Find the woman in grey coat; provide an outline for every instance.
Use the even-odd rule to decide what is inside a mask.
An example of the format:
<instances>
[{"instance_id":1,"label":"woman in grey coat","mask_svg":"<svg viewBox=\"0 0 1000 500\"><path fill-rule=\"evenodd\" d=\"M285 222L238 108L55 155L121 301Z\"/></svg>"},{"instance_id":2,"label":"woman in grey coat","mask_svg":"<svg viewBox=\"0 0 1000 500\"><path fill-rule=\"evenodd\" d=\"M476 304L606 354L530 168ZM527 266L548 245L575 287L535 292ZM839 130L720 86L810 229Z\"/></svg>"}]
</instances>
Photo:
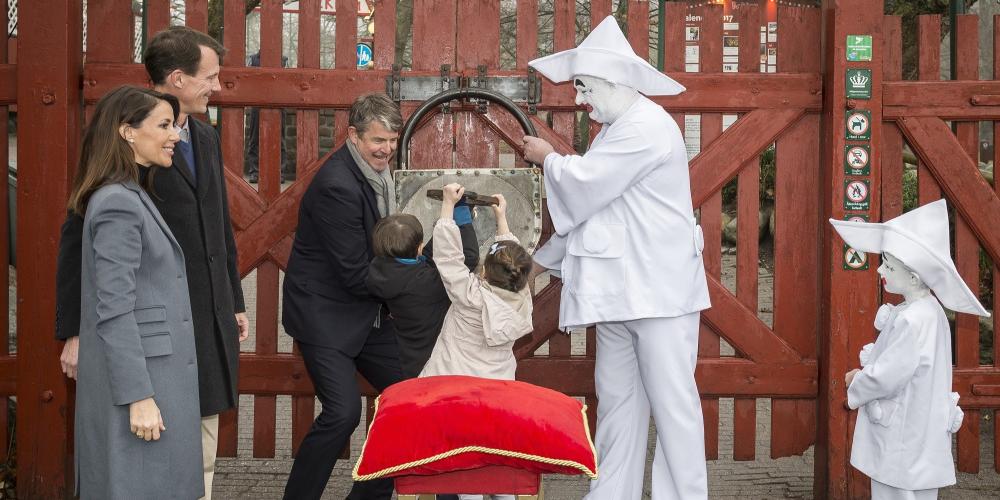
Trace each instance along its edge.
<instances>
[{"instance_id":1,"label":"woman in grey coat","mask_svg":"<svg viewBox=\"0 0 1000 500\"><path fill-rule=\"evenodd\" d=\"M81 499L194 499L203 495L199 399L194 340L183 253L154 205L146 188L157 167L171 167L174 144L179 140L173 124L179 109L175 97L126 85L107 94L98 103L82 143L80 164L68 207L84 217L82 263L80 344L75 426L76 487Z\"/></svg>"}]
</instances>

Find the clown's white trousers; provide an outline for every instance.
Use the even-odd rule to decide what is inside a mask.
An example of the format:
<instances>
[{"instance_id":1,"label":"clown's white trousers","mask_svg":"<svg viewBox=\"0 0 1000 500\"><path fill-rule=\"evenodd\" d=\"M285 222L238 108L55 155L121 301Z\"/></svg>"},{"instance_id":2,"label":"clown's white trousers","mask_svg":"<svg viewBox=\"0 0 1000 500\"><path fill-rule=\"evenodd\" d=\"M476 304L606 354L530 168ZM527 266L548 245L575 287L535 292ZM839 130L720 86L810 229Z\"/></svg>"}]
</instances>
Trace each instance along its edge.
<instances>
[{"instance_id":1,"label":"clown's white trousers","mask_svg":"<svg viewBox=\"0 0 1000 500\"><path fill-rule=\"evenodd\" d=\"M674 318L651 318L618 323L597 323L597 345L595 379L598 402L598 422L595 442L599 456L598 473L585 500L638 500L642 497L650 412L656 424L657 438L652 471L652 500L698 500L707 498L707 476L704 445L704 428L700 399L694 377L697 359L700 312Z\"/></svg>"},{"instance_id":2,"label":"clown's white trousers","mask_svg":"<svg viewBox=\"0 0 1000 500\"><path fill-rule=\"evenodd\" d=\"M872 500L933 500L937 499L938 493L938 489L910 490L899 489L879 482L871 479L871 488Z\"/></svg>"}]
</instances>

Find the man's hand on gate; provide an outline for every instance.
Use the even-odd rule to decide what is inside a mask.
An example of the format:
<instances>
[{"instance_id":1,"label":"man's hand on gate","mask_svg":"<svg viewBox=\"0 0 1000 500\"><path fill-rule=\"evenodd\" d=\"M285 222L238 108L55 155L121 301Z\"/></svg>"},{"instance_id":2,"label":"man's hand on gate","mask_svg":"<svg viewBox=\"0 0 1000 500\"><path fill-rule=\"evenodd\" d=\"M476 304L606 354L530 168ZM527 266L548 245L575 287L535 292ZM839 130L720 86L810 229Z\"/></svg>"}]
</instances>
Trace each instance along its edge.
<instances>
[{"instance_id":1,"label":"man's hand on gate","mask_svg":"<svg viewBox=\"0 0 1000 500\"><path fill-rule=\"evenodd\" d=\"M79 346L79 336L74 336L66 339L60 358L60 362L62 370L67 377L75 380L77 378Z\"/></svg>"},{"instance_id":2,"label":"man's hand on gate","mask_svg":"<svg viewBox=\"0 0 1000 500\"><path fill-rule=\"evenodd\" d=\"M554 148L546 141L537 137L529 136L524 136L522 140L523 151L525 160L538 165L542 165L547 155L554 152Z\"/></svg>"}]
</instances>

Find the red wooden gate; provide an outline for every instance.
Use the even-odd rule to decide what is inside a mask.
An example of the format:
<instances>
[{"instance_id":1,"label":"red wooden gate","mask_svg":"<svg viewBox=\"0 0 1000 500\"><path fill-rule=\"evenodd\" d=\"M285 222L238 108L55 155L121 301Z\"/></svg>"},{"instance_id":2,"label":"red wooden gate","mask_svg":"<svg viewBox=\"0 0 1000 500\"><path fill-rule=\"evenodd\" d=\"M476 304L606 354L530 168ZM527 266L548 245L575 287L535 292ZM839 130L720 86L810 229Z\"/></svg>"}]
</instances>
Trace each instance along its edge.
<instances>
[{"instance_id":1,"label":"red wooden gate","mask_svg":"<svg viewBox=\"0 0 1000 500\"><path fill-rule=\"evenodd\" d=\"M830 0L828 24L821 24L821 9L761 1L666 3L663 22L654 22L656 2L622 0L622 20L636 53L649 57L651 47L663 47L663 68L689 89L677 97L657 98L691 134L691 145L700 151L691 161L692 194L706 233L706 261L713 307L704 314L697 379L703 397L708 459L718 457L719 398L734 398L734 459L755 460L756 399L771 400L771 457L799 454L817 442L816 496L837 498L862 495L863 482L850 480L846 459L849 423L839 380L866 334L872 312L878 297L858 295L857 290L876 290L873 271L844 275L823 216L838 214L832 191L841 180L843 142L832 125L844 120L842 43L829 44L821 54L822 33L841 41L856 26L873 34L877 40L876 81L898 79L898 21L869 15L864 0ZM240 391L254 397L253 456L274 457L276 448L276 397L292 395L292 449L308 429L314 411L312 389L300 358L279 348L279 285L295 228L298 202L328 147L344 142L347 109L359 93L385 89L395 55L396 0L369 0L375 23L373 69L357 70L358 0L300 0L296 13L282 14L283 0L263 0L259 9L261 68L244 67L248 49L244 2L225 2L223 90L216 98L241 272L256 277L256 343L241 356ZM52 339L55 245L80 129L80 102L91 104L115 85L146 82L143 68L133 62L134 19L130 0L90 0L86 64L81 63L81 1L20 3L21 64L0 66L0 106L16 103L21 111L18 247L19 357L0 354L0 392L18 395L19 489L24 498L65 496L67 490L71 392L58 369L59 346ZM474 77L484 65L488 76L528 74L527 61L544 53L570 48L617 5L610 0L520 0L513 6L499 0L427 0L416 3L412 24L411 63L402 76L439 76L446 63L452 75ZM876 125L884 118L891 123L874 131L873 145L886 151L872 173L886 194L879 199L886 216L899 212L901 163L894 163L904 135L973 230L959 235L959 267L971 276L976 235L996 261L998 240L971 206L997 201L973 176L971 159L959 167L945 164L943 152L964 151L971 124L952 137L940 119L994 119L996 102L984 84L888 82L873 88ZM458 104L427 121L411 142L413 168L496 167L501 153L519 147L521 130L506 111ZM516 346L519 378L593 401L594 332L588 331L582 350L556 331L559 285L556 281L536 293L535 332ZM533 123L560 152L571 153L580 119L571 87L544 82ZM955 380L968 409L997 406L996 369L978 367L971 323L958 318L959 365ZM758 216L762 173L759 155L774 146L773 200L775 213L772 266L759 271ZM260 107L260 184L254 189L242 177L244 107ZM723 279L723 188L735 182L737 226L734 286ZM297 181L283 187L279 179L283 108L294 115ZM145 0L149 34L171 23L171 0ZM235 411L222 417L219 455L235 457L238 431ZM297 20L296 67L281 68L283 24ZM186 0L184 20L195 29L207 29L209 1ZM971 423L960 436L961 467L970 469L977 430ZM333 49L325 49L320 26L332 20L336 27ZM946 102L935 85L953 85L962 98ZM763 294L759 282L773 277L773 295ZM824 55L827 63L826 95L819 65ZM512 36L516 41L508 56L499 48ZM691 55L695 53L699 72L688 72ZM420 102L403 100L404 116ZM335 4L338 16L324 15L326 4ZM739 116L726 130L729 115Z\"/></svg>"}]
</instances>

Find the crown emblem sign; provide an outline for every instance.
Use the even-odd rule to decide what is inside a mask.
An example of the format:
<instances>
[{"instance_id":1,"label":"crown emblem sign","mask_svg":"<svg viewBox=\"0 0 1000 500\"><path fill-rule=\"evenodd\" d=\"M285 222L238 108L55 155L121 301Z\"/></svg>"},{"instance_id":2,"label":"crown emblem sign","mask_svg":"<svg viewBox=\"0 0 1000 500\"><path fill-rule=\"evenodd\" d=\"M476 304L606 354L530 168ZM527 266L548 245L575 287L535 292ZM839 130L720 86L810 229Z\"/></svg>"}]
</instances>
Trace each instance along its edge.
<instances>
[{"instance_id":1,"label":"crown emblem sign","mask_svg":"<svg viewBox=\"0 0 1000 500\"><path fill-rule=\"evenodd\" d=\"M850 78L850 81L853 87L863 87L869 82L869 77L866 76L860 73L858 73Z\"/></svg>"}]
</instances>

